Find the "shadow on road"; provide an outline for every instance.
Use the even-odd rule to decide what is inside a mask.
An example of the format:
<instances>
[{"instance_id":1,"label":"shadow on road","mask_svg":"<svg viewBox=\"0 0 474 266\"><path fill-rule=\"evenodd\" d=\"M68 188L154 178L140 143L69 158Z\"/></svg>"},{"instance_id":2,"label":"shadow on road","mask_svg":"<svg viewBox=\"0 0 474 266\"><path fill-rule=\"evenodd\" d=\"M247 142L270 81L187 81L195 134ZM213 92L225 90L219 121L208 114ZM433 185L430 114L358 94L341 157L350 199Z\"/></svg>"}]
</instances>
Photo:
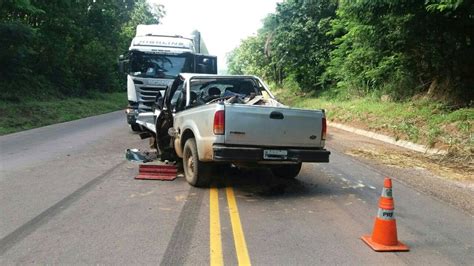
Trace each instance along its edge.
<instances>
[{"instance_id":1,"label":"shadow on road","mask_svg":"<svg viewBox=\"0 0 474 266\"><path fill-rule=\"evenodd\" d=\"M333 182L328 182L323 173L307 173L303 170L296 179L286 179L275 177L269 170L264 168L242 169L226 167L218 170L218 174L212 179L212 184L218 188L233 187L237 193L246 197L258 197L264 199L313 197L346 194L350 192L337 188Z\"/></svg>"}]
</instances>

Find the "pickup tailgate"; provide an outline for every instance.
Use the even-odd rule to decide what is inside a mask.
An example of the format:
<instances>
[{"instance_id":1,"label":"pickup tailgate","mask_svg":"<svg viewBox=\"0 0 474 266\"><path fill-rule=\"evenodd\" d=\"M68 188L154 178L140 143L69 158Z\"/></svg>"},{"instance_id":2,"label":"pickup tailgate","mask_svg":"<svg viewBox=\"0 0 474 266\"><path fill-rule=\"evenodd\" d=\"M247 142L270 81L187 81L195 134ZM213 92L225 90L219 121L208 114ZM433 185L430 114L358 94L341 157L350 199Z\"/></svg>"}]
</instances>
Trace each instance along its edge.
<instances>
[{"instance_id":1,"label":"pickup tailgate","mask_svg":"<svg viewBox=\"0 0 474 266\"><path fill-rule=\"evenodd\" d=\"M316 148L324 146L324 141L321 141L323 112L318 110L307 110L288 108L251 105L232 104L225 106L225 144L265 146L284 147L299 147Z\"/></svg>"}]
</instances>

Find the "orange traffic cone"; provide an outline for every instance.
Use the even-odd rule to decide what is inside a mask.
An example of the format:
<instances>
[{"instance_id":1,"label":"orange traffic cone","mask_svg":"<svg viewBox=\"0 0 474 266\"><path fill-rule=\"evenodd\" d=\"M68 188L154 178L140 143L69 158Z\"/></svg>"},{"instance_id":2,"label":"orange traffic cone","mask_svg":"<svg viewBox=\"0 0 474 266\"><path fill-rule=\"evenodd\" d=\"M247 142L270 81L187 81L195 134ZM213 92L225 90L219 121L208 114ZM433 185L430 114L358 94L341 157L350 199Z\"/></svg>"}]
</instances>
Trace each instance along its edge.
<instances>
[{"instance_id":1,"label":"orange traffic cone","mask_svg":"<svg viewBox=\"0 0 474 266\"><path fill-rule=\"evenodd\" d=\"M379 202L379 207L372 235L362 236L361 239L375 251L409 251L409 247L398 241L397 234L396 221L394 215L394 202L392 196L392 183L390 178L386 177L384 180L384 187Z\"/></svg>"}]
</instances>

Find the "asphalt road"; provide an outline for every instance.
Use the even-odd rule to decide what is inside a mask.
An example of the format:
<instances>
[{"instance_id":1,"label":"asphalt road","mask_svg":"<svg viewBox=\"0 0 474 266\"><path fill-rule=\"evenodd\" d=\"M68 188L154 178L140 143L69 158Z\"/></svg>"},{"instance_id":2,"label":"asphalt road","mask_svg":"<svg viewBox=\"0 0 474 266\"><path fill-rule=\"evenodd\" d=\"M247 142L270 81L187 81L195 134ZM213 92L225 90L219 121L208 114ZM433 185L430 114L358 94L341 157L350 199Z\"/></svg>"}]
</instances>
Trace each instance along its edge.
<instances>
[{"instance_id":1,"label":"asphalt road","mask_svg":"<svg viewBox=\"0 0 474 266\"><path fill-rule=\"evenodd\" d=\"M448 265L471 264L474 260L474 226L472 214L449 197L443 198L423 185L431 177L420 172L408 171L369 162L347 155L343 152L350 146L384 145L362 137L355 137L343 131L331 129L328 147L332 152L330 164L305 164L297 179L289 181L275 178L266 170L239 171L235 169L222 170L215 179L215 187L211 189L191 188L182 177L170 182L133 180L139 166L125 160L124 151L128 148L146 148L147 143L128 130L123 111L31 130L0 137L0 264L159 264L169 265L184 264L197 265L223 262L228 265L251 263L255 265L376 264L415 264ZM394 193L399 239L411 248L410 252L398 253L375 253L360 240L360 236L371 232L384 175L394 176ZM467 205L472 204L473 191L457 188L445 193L463 193Z\"/></svg>"}]
</instances>

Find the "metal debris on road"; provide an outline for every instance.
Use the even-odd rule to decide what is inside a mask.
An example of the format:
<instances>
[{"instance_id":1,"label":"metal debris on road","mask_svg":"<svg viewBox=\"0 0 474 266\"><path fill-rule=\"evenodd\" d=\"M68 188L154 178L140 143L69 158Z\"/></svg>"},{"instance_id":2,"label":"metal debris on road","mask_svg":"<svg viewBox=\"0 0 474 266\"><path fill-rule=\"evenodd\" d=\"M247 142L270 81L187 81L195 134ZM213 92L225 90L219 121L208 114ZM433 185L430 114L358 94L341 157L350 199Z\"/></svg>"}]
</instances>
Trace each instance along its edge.
<instances>
[{"instance_id":1,"label":"metal debris on road","mask_svg":"<svg viewBox=\"0 0 474 266\"><path fill-rule=\"evenodd\" d=\"M156 159L157 157L155 152L143 151L138 150L140 149L128 149L126 150L126 154L125 156L128 161L137 162L143 163L150 162Z\"/></svg>"}]
</instances>

